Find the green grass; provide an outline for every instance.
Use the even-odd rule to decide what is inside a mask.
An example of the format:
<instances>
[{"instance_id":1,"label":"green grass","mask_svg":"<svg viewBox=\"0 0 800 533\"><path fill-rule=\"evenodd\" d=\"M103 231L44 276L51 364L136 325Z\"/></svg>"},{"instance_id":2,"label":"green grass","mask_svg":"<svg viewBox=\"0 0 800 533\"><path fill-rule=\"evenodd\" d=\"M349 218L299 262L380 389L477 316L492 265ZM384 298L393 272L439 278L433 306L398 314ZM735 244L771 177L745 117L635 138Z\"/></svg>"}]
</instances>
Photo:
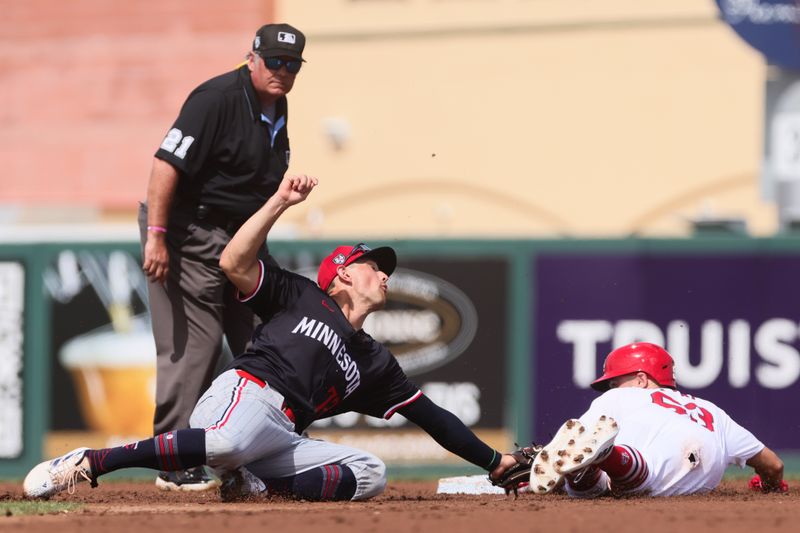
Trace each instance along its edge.
<instances>
[{"instance_id":1,"label":"green grass","mask_svg":"<svg viewBox=\"0 0 800 533\"><path fill-rule=\"evenodd\" d=\"M80 503L64 502L33 501L9 501L5 502L0 502L0 517L7 516L34 515L54 514L71 512L79 510L82 506Z\"/></svg>"}]
</instances>

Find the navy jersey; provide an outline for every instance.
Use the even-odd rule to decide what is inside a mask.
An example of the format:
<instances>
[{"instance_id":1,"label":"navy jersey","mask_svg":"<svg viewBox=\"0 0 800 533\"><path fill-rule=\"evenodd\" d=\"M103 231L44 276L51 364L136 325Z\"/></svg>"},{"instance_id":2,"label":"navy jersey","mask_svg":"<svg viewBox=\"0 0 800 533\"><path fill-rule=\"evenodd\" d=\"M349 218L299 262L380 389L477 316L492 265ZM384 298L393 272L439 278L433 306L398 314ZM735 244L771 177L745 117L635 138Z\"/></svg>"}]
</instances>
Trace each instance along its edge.
<instances>
[{"instance_id":1,"label":"navy jersey","mask_svg":"<svg viewBox=\"0 0 800 533\"><path fill-rule=\"evenodd\" d=\"M261 272L259 283L253 294L242 298L264 321L254 332L252 345L246 352L235 358L229 367L243 370L263 380L283 395L295 418L296 432L301 432L314 420L352 411L388 419L398 409L416 400L423 393L407 379L392 353L362 330L356 331L348 321L337 304L311 280L297 274L260 264Z\"/></svg>"}]
</instances>

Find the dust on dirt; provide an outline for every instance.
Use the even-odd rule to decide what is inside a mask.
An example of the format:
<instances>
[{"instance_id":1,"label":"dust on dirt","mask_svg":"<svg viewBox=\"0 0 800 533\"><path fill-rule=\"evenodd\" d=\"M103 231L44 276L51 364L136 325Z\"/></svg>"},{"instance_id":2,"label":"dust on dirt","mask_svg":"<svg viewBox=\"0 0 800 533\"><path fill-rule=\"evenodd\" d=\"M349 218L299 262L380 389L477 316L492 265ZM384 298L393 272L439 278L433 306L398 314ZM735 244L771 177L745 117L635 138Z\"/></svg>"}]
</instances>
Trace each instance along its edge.
<instances>
[{"instance_id":1,"label":"dust on dirt","mask_svg":"<svg viewBox=\"0 0 800 533\"><path fill-rule=\"evenodd\" d=\"M436 481L391 481L384 495L365 502L308 502L274 498L240 503L223 503L215 491L200 493L161 492L150 482L107 482L95 489L80 484L74 494L60 494L52 500L83 503L80 510L53 515L31 516L0 516L0 528L6 531L65 533L92 531L146 532L204 530L309 532L324 529L326 533L372 531L384 533L413 531L443 533L473 531L600 531L657 533L690 530L751 533L792 529L799 515L800 491L795 488L784 494L762 494L749 491L742 480L730 480L708 495L665 498L601 498L594 500L574 500L562 495L540 496L522 493L517 499L500 495L436 495ZM12 483L0 483L0 502L22 500L21 485Z\"/></svg>"}]
</instances>

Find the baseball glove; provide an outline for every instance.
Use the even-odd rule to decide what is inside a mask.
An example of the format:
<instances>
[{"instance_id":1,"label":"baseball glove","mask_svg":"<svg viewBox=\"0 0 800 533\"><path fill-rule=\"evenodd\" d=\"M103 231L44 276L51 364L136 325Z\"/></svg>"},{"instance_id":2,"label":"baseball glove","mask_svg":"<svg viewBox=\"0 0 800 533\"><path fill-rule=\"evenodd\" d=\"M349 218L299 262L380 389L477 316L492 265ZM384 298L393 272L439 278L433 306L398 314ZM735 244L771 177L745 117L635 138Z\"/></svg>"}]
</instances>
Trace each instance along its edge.
<instances>
[{"instance_id":1,"label":"baseball glove","mask_svg":"<svg viewBox=\"0 0 800 533\"><path fill-rule=\"evenodd\" d=\"M532 446L522 447L510 453L517 463L504 472L499 479L493 479L490 475L489 479L492 484L503 488L508 495L512 491L516 498L519 490L523 490L528 487L530 479L530 473L533 461L537 454L541 451L543 447L532 443Z\"/></svg>"}]
</instances>

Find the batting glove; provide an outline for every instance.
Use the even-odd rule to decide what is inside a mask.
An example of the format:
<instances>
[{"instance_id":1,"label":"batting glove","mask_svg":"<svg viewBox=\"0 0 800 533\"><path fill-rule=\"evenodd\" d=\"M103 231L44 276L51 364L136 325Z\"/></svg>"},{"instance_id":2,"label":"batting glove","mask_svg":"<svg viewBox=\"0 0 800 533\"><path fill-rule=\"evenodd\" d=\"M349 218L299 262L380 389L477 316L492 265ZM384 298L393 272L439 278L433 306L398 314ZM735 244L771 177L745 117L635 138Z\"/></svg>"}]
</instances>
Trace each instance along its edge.
<instances>
[{"instance_id":1,"label":"batting glove","mask_svg":"<svg viewBox=\"0 0 800 533\"><path fill-rule=\"evenodd\" d=\"M755 474L750 480L748 484L750 490L764 492L777 492L784 493L788 491L788 485L785 480L781 480L779 486L775 487L765 486L762 481L759 475Z\"/></svg>"}]
</instances>

